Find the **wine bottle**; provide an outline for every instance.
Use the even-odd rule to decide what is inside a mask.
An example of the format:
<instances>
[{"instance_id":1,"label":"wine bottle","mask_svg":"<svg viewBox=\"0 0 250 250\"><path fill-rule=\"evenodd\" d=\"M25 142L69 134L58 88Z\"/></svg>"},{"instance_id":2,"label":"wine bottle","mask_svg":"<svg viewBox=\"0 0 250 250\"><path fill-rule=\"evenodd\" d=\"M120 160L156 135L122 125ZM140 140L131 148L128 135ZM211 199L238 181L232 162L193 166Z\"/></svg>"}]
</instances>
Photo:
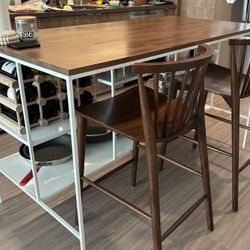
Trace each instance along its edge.
<instances>
[{"instance_id":1,"label":"wine bottle","mask_svg":"<svg viewBox=\"0 0 250 250\"><path fill-rule=\"evenodd\" d=\"M13 120L17 121L17 119L16 112L5 106L1 104L0 103L1 112Z\"/></svg>"},{"instance_id":2,"label":"wine bottle","mask_svg":"<svg viewBox=\"0 0 250 250\"><path fill-rule=\"evenodd\" d=\"M91 77L89 76L81 78L79 80L79 87L86 87L91 85ZM76 85L76 80L75 81L74 79L73 84Z\"/></svg>"},{"instance_id":3,"label":"wine bottle","mask_svg":"<svg viewBox=\"0 0 250 250\"><path fill-rule=\"evenodd\" d=\"M57 92L55 85L49 81L44 81L43 84L42 82L40 86L41 90L41 95L43 98L52 97L50 96L55 96Z\"/></svg>"},{"instance_id":4,"label":"wine bottle","mask_svg":"<svg viewBox=\"0 0 250 250\"><path fill-rule=\"evenodd\" d=\"M69 109L68 108L68 101L66 97L65 101L64 99L62 103L63 103L63 111L67 113L68 113Z\"/></svg>"},{"instance_id":5,"label":"wine bottle","mask_svg":"<svg viewBox=\"0 0 250 250\"><path fill-rule=\"evenodd\" d=\"M17 79L17 76L16 63L5 59L0 59L0 73L1 73L12 78ZM23 79L28 79L33 78L34 75L32 69L25 66L21 66L22 69Z\"/></svg>"},{"instance_id":6,"label":"wine bottle","mask_svg":"<svg viewBox=\"0 0 250 250\"><path fill-rule=\"evenodd\" d=\"M0 83L0 94L7 97L8 87Z\"/></svg>"},{"instance_id":7,"label":"wine bottle","mask_svg":"<svg viewBox=\"0 0 250 250\"><path fill-rule=\"evenodd\" d=\"M36 99L38 95L37 88L31 85L25 85L24 88L25 89L26 101L28 103L36 100ZM15 90L4 85L0 83L0 94L1 94L13 100L14 100L14 92ZM21 99L20 90L18 89L16 90L17 102L20 103L21 103Z\"/></svg>"},{"instance_id":8,"label":"wine bottle","mask_svg":"<svg viewBox=\"0 0 250 250\"><path fill-rule=\"evenodd\" d=\"M28 106L28 112L29 120L30 124L34 124L34 123L38 122L40 116L39 115L39 108L37 104L32 105ZM1 107L1 112L13 120L17 122L17 117L16 112L5 106L1 104L0 109ZM20 113L21 121L21 123L24 127L24 118L23 113Z\"/></svg>"},{"instance_id":9,"label":"wine bottle","mask_svg":"<svg viewBox=\"0 0 250 250\"><path fill-rule=\"evenodd\" d=\"M0 63L0 70L2 74L3 72L3 74L16 79L17 78L16 65L14 62L6 60L1 60Z\"/></svg>"},{"instance_id":10,"label":"wine bottle","mask_svg":"<svg viewBox=\"0 0 250 250\"><path fill-rule=\"evenodd\" d=\"M88 91L84 91L82 95L80 97L82 106L83 105L91 104L93 101L93 95Z\"/></svg>"},{"instance_id":11,"label":"wine bottle","mask_svg":"<svg viewBox=\"0 0 250 250\"><path fill-rule=\"evenodd\" d=\"M48 101L47 101L46 105L45 105L42 107L43 111L43 118L46 119L47 119L57 116L58 112L58 111L60 108L59 101L57 100L50 100Z\"/></svg>"},{"instance_id":12,"label":"wine bottle","mask_svg":"<svg viewBox=\"0 0 250 250\"><path fill-rule=\"evenodd\" d=\"M80 99L81 105L85 105L90 104L93 102L93 96L90 92L86 91L84 91L82 95L81 94ZM68 102L67 97L63 102L63 111L67 113L68 113ZM78 102L75 98L74 102L76 107L78 106Z\"/></svg>"},{"instance_id":13,"label":"wine bottle","mask_svg":"<svg viewBox=\"0 0 250 250\"><path fill-rule=\"evenodd\" d=\"M32 105L28 106L28 112L29 120L30 124L34 124L34 123L38 122L39 118L40 118L39 107L37 104ZM22 114L21 118L21 122L23 126L24 124L24 118Z\"/></svg>"},{"instance_id":14,"label":"wine bottle","mask_svg":"<svg viewBox=\"0 0 250 250\"><path fill-rule=\"evenodd\" d=\"M28 103L34 101L35 101L38 96L37 88L31 85L25 85L24 87L25 91L26 101ZM21 103L21 99L20 90L18 89L16 93L17 97L18 104L19 103Z\"/></svg>"}]
</instances>

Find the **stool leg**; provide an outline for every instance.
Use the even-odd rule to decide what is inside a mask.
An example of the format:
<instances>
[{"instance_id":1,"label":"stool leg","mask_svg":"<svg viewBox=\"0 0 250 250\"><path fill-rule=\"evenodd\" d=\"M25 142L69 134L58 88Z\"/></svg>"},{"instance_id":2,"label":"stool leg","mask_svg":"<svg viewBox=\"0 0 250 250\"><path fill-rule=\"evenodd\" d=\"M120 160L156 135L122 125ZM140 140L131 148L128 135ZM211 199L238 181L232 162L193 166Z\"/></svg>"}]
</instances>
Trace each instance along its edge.
<instances>
[{"instance_id":1,"label":"stool leg","mask_svg":"<svg viewBox=\"0 0 250 250\"><path fill-rule=\"evenodd\" d=\"M198 137L197 133L197 129L195 129L194 136L194 140L196 140L197 142ZM196 143L193 143L192 146L193 149L196 149L197 145Z\"/></svg>"},{"instance_id":2,"label":"stool leg","mask_svg":"<svg viewBox=\"0 0 250 250\"><path fill-rule=\"evenodd\" d=\"M160 210L159 195L158 174L157 163L156 148L152 147L150 148L146 146L146 154L148 169L149 186L150 202L152 223L153 245L153 249L156 250L160 250L162 249L161 240L161 231Z\"/></svg>"},{"instance_id":3,"label":"stool leg","mask_svg":"<svg viewBox=\"0 0 250 250\"><path fill-rule=\"evenodd\" d=\"M208 91L204 91L206 90L202 91L205 93L203 93L204 97L204 104L203 104L205 108L206 100L207 102ZM198 128L195 128L194 135L194 140L198 141L196 140L198 140L197 129ZM193 143L192 146L193 149L196 149L197 145L196 143Z\"/></svg>"},{"instance_id":4,"label":"stool leg","mask_svg":"<svg viewBox=\"0 0 250 250\"><path fill-rule=\"evenodd\" d=\"M249 131L250 130L246 129L245 128L243 141L242 145L242 149L245 149L247 138L247 136ZM250 104L249 106L248 113L247 117L246 126L249 126L250 120Z\"/></svg>"},{"instance_id":5,"label":"stool leg","mask_svg":"<svg viewBox=\"0 0 250 250\"><path fill-rule=\"evenodd\" d=\"M134 141L133 144L133 160L134 160L131 167L131 186L134 187L136 186L137 173L138 161L139 148L138 147L138 142Z\"/></svg>"},{"instance_id":6,"label":"stool leg","mask_svg":"<svg viewBox=\"0 0 250 250\"><path fill-rule=\"evenodd\" d=\"M162 143L160 147L160 153L161 155L165 155L166 154L167 144L168 143ZM161 171L163 170L164 160L160 158L159 157L158 163L160 172Z\"/></svg>"},{"instance_id":7,"label":"stool leg","mask_svg":"<svg viewBox=\"0 0 250 250\"><path fill-rule=\"evenodd\" d=\"M238 199L239 179L239 95L238 98L236 96L234 101L233 99L232 112L232 210L235 212L239 211L238 210Z\"/></svg>"},{"instance_id":8,"label":"stool leg","mask_svg":"<svg viewBox=\"0 0 250 250\"><path fill-rule=\"evenodd\" d=\"M83 181L81 177L85 176L84 175L84 170L85 156L85 152L86 134L87 120L84 118L80 116L78 116L78 128L77 132L78 144L79 165L80 182L81 195L83 195ZM77 215L77 211L75 211L75 224L78 225Z\"/></svg>"},{"instance_id":9,"label":"stool leg","mask_svg":"<svg viewBox=\"0 0 250 250\"><path fill-rule=\"evenodd\" d=\"M210 180L209 171L209 167L207 149L206 132L205 123L204 110L205 102L205 98L203 99L202 97L204 97L204 92L202 92L201 95L201 104L198 106L200 106L197 120L198 125L197 128L197 136L199 144L199 150L201 165L203 184L204 193L206 196L205 204L206 212L207 225L209 230L211 231L214 229L213 218L212 204L211 193Z\"/></svg>"},{"instance_id":10,"label":"stool leg","mask_svg":"<svg viewBox=\"0 0 250 250\"><path fill-rule=\"evenodd\" d=\"M204 192L206 196L205 204L206 208L206 212L207 222L208 229L212 231L214 227L213 225L213 221L212 202L211 197L210 180L208 164L208 160L206 144L206 136L204 132L198 131L197 135L198 137L199 144L199 148L201 163L202 176L203 180L203 184Z\"/></svg>"}]
</instances>

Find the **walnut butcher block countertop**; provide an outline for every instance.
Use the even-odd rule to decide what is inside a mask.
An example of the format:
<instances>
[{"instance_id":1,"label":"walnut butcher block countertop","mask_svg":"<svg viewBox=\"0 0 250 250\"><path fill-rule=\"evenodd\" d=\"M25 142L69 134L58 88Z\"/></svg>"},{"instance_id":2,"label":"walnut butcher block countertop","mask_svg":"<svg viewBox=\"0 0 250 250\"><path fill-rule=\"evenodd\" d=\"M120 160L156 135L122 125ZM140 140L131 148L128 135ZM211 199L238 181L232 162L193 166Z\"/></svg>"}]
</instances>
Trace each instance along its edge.
<instances>
[{"instance_id":1,"label":"walnut butcher block countertop","mask_svg":"<svg viewBox=\"0 0 250 250\"><path fill-rule=\"evenodd\" d=\"M40 48L36 48L23 50L15 50L0 46L0 53L17 58L66 75L72 75L87 72L128 62L153 56L199 44L209 42L250 32L250 24L229 22L225 21L213 21L183 17L166 16L154 18L138 20L120 21L111 23L103 23L100 29L100 24L94 24L61 28L40 30L39 33Z\"/></svg>"}]
</instances>

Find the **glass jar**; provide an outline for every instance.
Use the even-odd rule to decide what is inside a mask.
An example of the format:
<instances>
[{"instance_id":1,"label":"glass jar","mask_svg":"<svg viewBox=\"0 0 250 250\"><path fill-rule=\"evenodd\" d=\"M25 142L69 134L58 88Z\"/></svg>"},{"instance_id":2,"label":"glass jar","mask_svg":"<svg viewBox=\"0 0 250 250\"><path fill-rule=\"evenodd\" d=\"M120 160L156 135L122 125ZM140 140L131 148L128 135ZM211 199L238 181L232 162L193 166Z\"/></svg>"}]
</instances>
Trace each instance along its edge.
<instances>
[{"instance_id":1,"label":"glass jar","mask_svg":"<svg viewBox=\"0 0 250 250\"><path fill-rule=\"evenodd\" d=\"M33 41L37 40L38 36L37 24L37 20L35 16L17 16L19 17L15 17L16 32L17 32L21 40L26 41Z\"/></svg>"}]
</instances>

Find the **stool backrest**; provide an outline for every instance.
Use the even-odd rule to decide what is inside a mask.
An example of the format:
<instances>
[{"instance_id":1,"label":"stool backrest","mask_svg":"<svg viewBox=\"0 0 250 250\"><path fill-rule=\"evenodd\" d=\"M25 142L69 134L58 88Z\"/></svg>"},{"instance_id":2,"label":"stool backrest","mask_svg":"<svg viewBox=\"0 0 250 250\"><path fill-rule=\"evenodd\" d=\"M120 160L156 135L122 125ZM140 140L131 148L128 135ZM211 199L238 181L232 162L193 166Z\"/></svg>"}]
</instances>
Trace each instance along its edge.
<instances>
[{"instance_id":1,"label":"stool backrest","mask_svg":"<svg viewBox=\"0 0 250 250\"><path fill-rule=\"evenodd\" d=\"M231 54L231 70L232 84L240 84L240 92L239 94L241 98L250 96L250 65L249 61L250 55L247 55L247 47L249 46L250 49L250 38L248 37L242 37L244 38L236 39L230 39L229 42ZM245 75L243 71L245 63L247 63L247 65ZM232 92L233 90L234 89L232 85Z\"/></svg>"},{"instance_id":2,"label":"stool backrest","mask_svg":"<svg viewBox=\"0 0 250 250\"><path fill-rule=\"evenodd\" d=\"M203 89L203 81L205 72L213 54L213 48L207 45L200 45L197 50L198 55L191 58L168 62L159 62L137 63L133 65L134 72L138 74L140 101L143 122L143 126L145 141L166 141L190 129L191 125L193 124L197 108L197 102L201 89ZM164 73L168 72L169 76L167 99L166 97L162 103L162 96L158 93L159 77L159 73ZM148 94L143 77L143 74L147 74L151 72L154 76L153 87L154 92L153 96ZM149 98L154 98L154 106L150 105ZM182 71L182 78L178 75ZM176 93L176 87L178 84L178 90Z\"/></svg>"}]
</instances>

